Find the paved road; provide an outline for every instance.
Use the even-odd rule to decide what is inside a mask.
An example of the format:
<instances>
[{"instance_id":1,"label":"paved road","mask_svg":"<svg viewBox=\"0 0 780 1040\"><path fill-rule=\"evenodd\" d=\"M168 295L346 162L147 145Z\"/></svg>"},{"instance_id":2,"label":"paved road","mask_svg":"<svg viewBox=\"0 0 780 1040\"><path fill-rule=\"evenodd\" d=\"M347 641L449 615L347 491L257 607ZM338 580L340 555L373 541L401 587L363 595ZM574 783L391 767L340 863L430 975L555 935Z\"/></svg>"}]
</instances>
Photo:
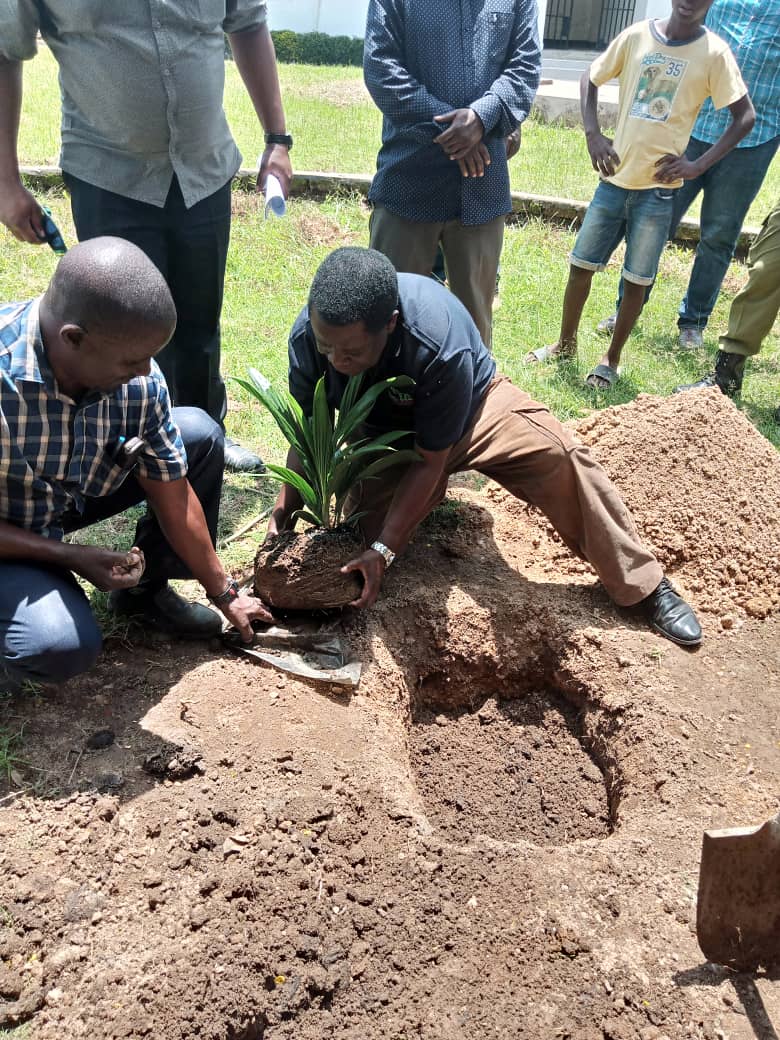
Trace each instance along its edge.
<instances>
[{"instance_id":1,"label":"paved road","mask_svg":"<svg viewBox=\"0 0 780 1040\"><path fill-rule=\"evenodd\" d=\"M558 51L548 52L543 52L542 73L543 78L574 81L579 80L582 73L587 70L596 52L592 54L586 54L582 52L574 52L570 53Z\"/></svg>"}]
</instances>

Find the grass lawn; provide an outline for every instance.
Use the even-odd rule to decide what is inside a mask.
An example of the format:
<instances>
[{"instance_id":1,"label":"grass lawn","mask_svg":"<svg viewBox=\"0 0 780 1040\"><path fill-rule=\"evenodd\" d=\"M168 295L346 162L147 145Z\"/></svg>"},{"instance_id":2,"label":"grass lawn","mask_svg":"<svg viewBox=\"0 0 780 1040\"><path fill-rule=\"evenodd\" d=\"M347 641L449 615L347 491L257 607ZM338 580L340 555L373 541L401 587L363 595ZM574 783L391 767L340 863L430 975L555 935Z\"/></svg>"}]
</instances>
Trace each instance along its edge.
<instances>
[{"instance_id":1,"label":"grass lawn","mask_svg":"<svg viewBox=\"0 0 780 1040\"><path fill-rule=\"evenodd\" d=\"M527 350L555 339L573 232L535 220L508 228L502 265L500 309L496 313L494 349L501 368L564 419L601 407L631 400L641 391L668 394L676 384L692 380L711 368L719 331L725 327L730 300L744 279L744 267L733 264L706 336L706 350L700 357L676 350L676 313L689 273L691 253L671 247L663 256L659 282L651 302L625 350L622 379L613 390L597 396L583 386L583 377L599 357L605 343L592 330L598 320L612 311L621 257L616 257L605 274L596 277L583 322L579 358L573 365L524 367L522 359ZM348 195L331 197L323 203L293 200L288 220L265 222L256 196L235 191L233 236L228 265L223 322L225 374L242 374L251 363L281 386L286 378L286 334L306 296L315 267L330 250L341 243L366 244L368 210L360 198ZM380 124L372 104L363 101L359 70L281 66L290 124L297 137L294 159L298 168L367 171L372 168ZM515 183L526 190L588 198L594 185L579 132L530 124L524 138L524 148L514 166ZM45 50L26 68L26 91L19 152L24 163L56 162L58 98L52 58ZM0 228L0 300L22 299L43 291L56 261L49 249L22 246ZM780 431L771 416L780 399L780 338L774 334L758 359L750 364L741 406L766 436L780 447ZM286 449L272 422L234 386L230 393L228 431L272 460L281 460ZM237 529L269 502L275 489L270 480L230 477L222 516L225 533ZM230 64L227 108L247 162L257 153L257 128ZM76 241L66 196L52 192L47 201L69 244ZM780 175L776 161L752 219L756 220L780 192ZM230 545L225 561L237 565L251 558L256 538L254 533ZM124 522L88 537L119 539L130 538Z\"/></svg>"}]
</instances>

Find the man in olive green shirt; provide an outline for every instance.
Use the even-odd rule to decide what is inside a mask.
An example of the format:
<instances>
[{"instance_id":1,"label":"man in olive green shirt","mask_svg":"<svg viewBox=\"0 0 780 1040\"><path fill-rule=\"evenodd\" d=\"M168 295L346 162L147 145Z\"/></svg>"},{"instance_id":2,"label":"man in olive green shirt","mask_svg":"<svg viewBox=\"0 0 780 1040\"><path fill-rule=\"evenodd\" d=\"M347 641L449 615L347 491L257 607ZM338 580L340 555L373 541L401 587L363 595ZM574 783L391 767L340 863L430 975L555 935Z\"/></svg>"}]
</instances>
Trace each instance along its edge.
<instances>
[{"instance_id":1,"label":"man in olive green shirt","mask_svg":"<svg viewBox=\"0 0 780 1040\"><path fill-rule=\"evenodd\" d=\"M224 33L228 35L237 66L267 137L257 180L261 188L270 172L279 177L286 194L291 175L289 147L265 0L126 0L117 6L96 0L0 0L0 219L22 242L43 242L41 207L20 181L16 145L22 96L22 62L34 56L39 32L59 65L62 100L62 146L60 159L80 240L108 234L128 239L144 250L166 277L177 308L177 333L159 358L175 404L200 407L221 423L226 413L226 393L220 373L220 317L230 225L230 182L242 162L222 108L224 84ZM264 467L259 457L228 440L225 460L231 468L258 472Z\"/></svg>"}]
</instances>

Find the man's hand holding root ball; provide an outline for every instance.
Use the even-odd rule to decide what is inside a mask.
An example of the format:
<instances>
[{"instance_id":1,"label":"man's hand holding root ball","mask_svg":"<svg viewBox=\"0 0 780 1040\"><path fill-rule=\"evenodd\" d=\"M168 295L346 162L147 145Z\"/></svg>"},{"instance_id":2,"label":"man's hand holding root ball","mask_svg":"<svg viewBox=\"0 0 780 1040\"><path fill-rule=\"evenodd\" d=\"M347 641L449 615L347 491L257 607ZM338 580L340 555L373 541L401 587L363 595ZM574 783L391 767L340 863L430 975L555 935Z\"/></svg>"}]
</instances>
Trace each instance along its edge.
<instances>
[{"instance_id":1,"label":"man's hand holding root ball","mask_svg":"<svg viewBox=\"0 0 780 1040\"><path fill-rule=\"evenodd\" d=\"M410 464L400 477L376 543L392 553L390 560L404 551L416 528L444 497L447 485L446 465L450 450L428 451L416 443L415 448L420 460ZM362 594L349 605L361 608L372 606L378 597L385 571L389 565L384 553L370 547L358 557L350 561L341 569L342 573L361 572L364 583Z\"/></svg>"},{"instance_id":2,"label":"man's hand holding root ball","mask_svg":"<svg viewBox=\"0 0 780 1040\"><path fill-rule=\"evenodd\" d=\"M359 608L369 608L376 602L380 592L383 578L388 565L383 555L376 550L369 548L360 556L354 559L341 568L342 575L359 571L363 578L363 589L359 598L353 601L348 605Z\"/></svg>"}]
</instances>

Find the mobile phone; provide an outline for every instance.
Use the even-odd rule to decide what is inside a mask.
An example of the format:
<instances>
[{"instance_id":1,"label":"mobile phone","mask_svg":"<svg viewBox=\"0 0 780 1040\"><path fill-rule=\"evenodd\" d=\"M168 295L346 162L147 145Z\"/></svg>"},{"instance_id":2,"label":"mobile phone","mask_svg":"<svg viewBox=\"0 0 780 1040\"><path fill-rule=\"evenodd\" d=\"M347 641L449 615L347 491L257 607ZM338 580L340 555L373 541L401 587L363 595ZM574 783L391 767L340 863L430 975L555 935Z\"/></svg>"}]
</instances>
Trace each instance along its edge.
<instances>
[{"instance_id":1,"label":"mobile phone","mask_svg":"<svg viewBox=\"0 0 780 1040\"><path fill-rule=\"evenodd\" d=\"M135 436L128 439L121 435L117 442L109 451L110 456L115 464L127 471L134 469L142 453L148 446L146 441L139 437Z\"/></svg>"},{"instance_id":2,"label":"mobile phone","mask_svg":"<svg viewBox=\"0 0 780 1040\"><path fill-rule=\"evenodd\" d=\"M42 222L45 236L45 240L50 246L55 255L62 256L67 252L67 248L65 244L60 231L51 216L50 210L46 207L42 207L43 217Z\"/></svg>"}]
</instances>

